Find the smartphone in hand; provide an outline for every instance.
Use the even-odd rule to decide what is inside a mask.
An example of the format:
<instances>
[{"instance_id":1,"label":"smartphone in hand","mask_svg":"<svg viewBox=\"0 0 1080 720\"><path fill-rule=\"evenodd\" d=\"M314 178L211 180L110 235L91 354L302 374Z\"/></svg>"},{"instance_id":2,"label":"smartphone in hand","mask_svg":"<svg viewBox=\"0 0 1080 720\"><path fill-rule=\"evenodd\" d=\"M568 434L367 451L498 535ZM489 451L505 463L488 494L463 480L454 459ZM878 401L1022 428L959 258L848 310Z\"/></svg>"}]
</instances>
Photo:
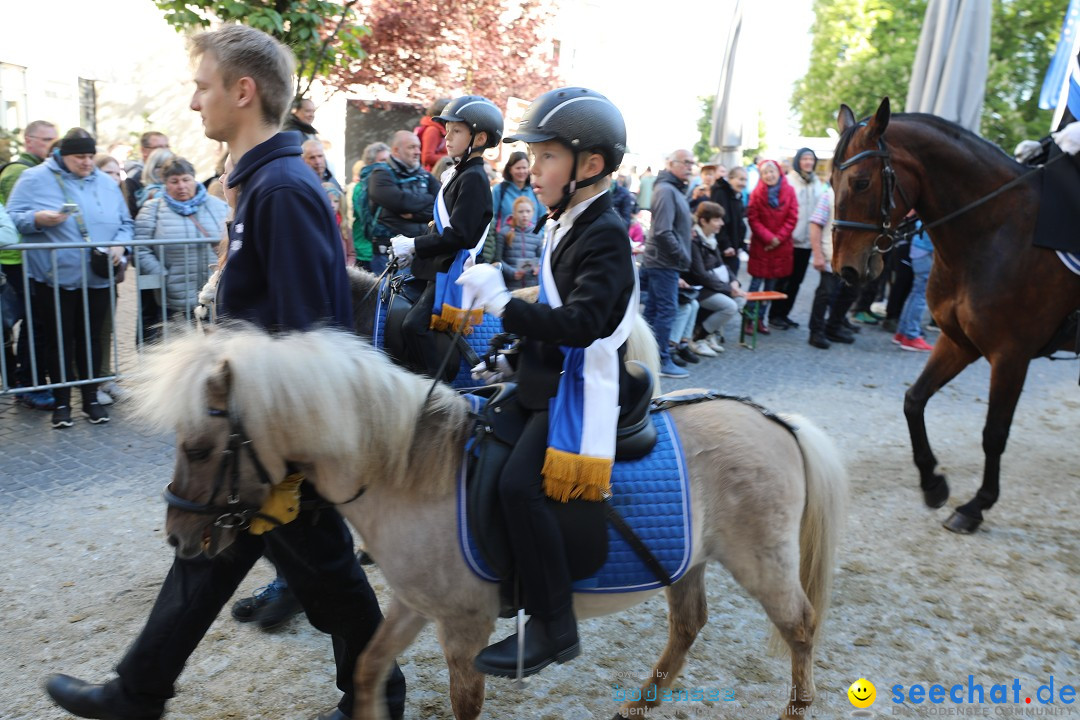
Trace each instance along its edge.
<instances>
[{"instance_id":1,"label":"smartphone in hand","mask_svg":"<svg viewBox=\"0 0 1080 720\"><path fill-rule=\"evenodd\" d=\"M61 213L70 214L77 213L79 209L78 205L75 203L68 202L63 204L60 210Z\"/></svg>"}]
</instances>

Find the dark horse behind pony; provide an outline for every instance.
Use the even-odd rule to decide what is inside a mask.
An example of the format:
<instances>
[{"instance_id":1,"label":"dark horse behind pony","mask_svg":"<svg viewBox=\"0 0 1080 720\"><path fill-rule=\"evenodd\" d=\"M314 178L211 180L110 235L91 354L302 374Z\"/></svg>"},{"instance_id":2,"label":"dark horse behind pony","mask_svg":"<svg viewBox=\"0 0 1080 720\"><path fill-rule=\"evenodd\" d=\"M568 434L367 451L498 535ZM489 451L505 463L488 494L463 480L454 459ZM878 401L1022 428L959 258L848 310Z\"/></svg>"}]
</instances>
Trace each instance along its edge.
<instances>
[{"instance_id":1,"label":"dark horse behind pony","mask_svg":"<svg viewBox=\"0 0 1080 720\"><path fill-rule=\"evenodd\" d=\"M935 248L935 260L927 289L927 302L942 334L916 382L906 391L904 407L924 500L931 509L944 506L950 491L929 444L924 418L925 404L937 391L978 358L985 357L991 365L989 404L983 435L985 463L982 485L973 499L958 507L943 525L949 530L966 534L974 532L999 496L1000 463L1030 360L1058 349L1080 350L1062 329L1080 305L1080 277L1068 270L1053 251L1032 245L1040 201L1040 174L1014 161L996 146L953 123L936 116L914 113L892 114L886 97L873 116L858 122L850 108L842 104L838 117L839 135L831 178L835 196L835 229L832 265L849 284L870 279L882 272L881 254L891 247L903 218L913 208L928 229ZM1015 181L989 202L978 202Z\"/></svg>"}]
</instances>

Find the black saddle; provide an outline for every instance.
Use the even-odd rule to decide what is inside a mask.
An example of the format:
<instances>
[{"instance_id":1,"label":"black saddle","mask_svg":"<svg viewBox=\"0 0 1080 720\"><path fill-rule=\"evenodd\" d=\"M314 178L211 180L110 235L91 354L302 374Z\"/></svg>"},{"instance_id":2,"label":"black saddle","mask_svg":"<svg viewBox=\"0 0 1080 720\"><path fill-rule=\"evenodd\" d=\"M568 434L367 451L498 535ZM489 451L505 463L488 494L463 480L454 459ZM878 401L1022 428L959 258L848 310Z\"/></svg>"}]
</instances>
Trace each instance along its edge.
<instances>
[{"instance_id":1,"label":"black saddle","mask_svg":"<svg viewBox=\"0 0 1080 720\"><path fill-rule=\"evenodd\" d=\"M481 555L496 575L505 580L513 576L513 565L497 490L499 476L506 461L524 428L528 413L516 401L516 383L503 383L468 391L487 398L487 403L479 414L467 479L467 513L469 526ZM594 575L607 558L607 516L610 511L607 503L575 499L564 503L549 499L548 503L560 525L571 577L574 581ZM649 411L654 379L644 366L636 362L627 362L626 367L631 380L634 403L622 410L617 431L616 460L631 460L646 456L655 447L657 432Z\"/></svg>"},{"instance_id":2,"label":"black saddle","mask_svg":"<svg viewBox=\"0 0 1080 720\"><path fill-rule=\"evenodd\" d=\"M381 301L385 306L385 319L383 329L383 339L384 349L397 364L409 368L419 368L428 366L424 358L411 358L404 341L403 326L406 316L423 292L426 282L406 275L393 276L382 292ZM454 335L446 332L430 330L435 340L437 355L432 365L436 365L449 354L442 380L452 382L460 370L463 359L471 368L480 362L480 358L463 337Z\"/></svg>"}]
</instances>

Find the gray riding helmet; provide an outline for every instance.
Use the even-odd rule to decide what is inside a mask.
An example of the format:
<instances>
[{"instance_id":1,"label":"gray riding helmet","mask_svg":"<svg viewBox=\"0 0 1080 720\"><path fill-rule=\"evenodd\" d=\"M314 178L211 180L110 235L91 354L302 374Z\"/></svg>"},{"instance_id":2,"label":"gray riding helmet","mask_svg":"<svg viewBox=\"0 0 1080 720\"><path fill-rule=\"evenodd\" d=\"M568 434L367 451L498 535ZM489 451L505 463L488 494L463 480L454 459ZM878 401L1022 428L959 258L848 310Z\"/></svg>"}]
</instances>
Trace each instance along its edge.
<instances>
[{"instance_id":1,"label":"gray riding helmet","mask_svg":"<svg viewBox=\"0 0 1080 720\"><path fill-rule=\"evenodd\" d=\"M488 99L481 96L469 95L453 99L439 115L431 119L444 125L448 122L461 122L469 126L474 136L480 132L487 132L487 141L486 147L494 147L498 145L502 137L504 122L502 114L496 105Z\"/></svg>"},{"instance_id":2,"label":"gray riding helmet","mask_svg":"<svg viewBox=\"0 0 1080 720\"><path fill-rule=\"evenodd\" d=\"M605 96L583 87L566 87L544 93L532 102L514 134L506 138L504 142L520 141L530 143L558 140L576 153L589 151L601 154L605 159L605 176L617 170L621 163L626 150L626 129L622 114Z\"/></svg>"}]
</instances>

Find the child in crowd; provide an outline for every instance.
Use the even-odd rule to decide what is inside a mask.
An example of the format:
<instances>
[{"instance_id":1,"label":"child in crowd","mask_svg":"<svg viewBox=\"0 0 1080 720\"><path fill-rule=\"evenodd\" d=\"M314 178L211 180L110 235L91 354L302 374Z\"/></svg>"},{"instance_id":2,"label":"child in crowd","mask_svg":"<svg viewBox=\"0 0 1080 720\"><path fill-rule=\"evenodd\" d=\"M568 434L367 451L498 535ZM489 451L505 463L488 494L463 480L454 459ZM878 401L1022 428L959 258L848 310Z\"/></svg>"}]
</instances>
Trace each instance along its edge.
<instances>
[{"instance_id":1,"label":"child in crowd","mask_svg":"<svg viewBox=\"0 0 1080 720\"><path fill-rule=\"evenodd\" d=\"M537 286L538 281L543 240L542 234L533 232L535 207L528 197L520 196L513 203L511 216L507 224L497 237L495 261L501 262L504 279L508 288L515 289Z\"/></svg>"}]
</instances>

